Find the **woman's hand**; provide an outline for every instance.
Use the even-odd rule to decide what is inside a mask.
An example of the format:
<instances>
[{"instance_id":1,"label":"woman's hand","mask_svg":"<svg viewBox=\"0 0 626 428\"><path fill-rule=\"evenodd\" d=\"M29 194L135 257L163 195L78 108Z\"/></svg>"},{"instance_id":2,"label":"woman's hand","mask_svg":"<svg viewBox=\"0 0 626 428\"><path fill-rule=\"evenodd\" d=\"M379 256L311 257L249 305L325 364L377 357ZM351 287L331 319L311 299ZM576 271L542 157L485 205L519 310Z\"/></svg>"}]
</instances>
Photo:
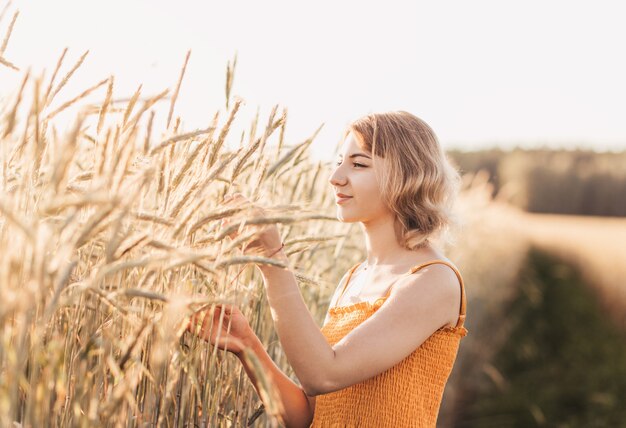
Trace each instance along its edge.
<instances>
[{"instance_id":1,"label":"woman's hand","mask_svg":"<svg viewBox=\"0 0 626 428\"><path fill-rule=\"evenodd\" d=\"M244 348L250 346L251 339L255 334L242 312L235 305L224 305L220 304L194 314L189 323L187 329L220 349L228 351L238 356L242 355ZM220 325L220 316L223 316L221 328Z\"/></svg>"},{"instance_id":2,"label":"woman's hand","mask_svg":"<svg viewBox=\"0 0 626 428\"><path fill-rule=\"evenodd\" d=\"M245 255L260 255L266 257L273 255L276 251L280 249L282 245L282 241L276 224L261 224L259 225L246 225L244 229L251 228L257 229L259 233L258 237L246 245L243 250ZM239 193L235 193L224 198L225 205L250 205L252 210L248 211L251 218L262 218L266 216L266 212L263 208L253 205L249 200ZM233 224L238 224L242 219L235 216L234 218L223 219L221 223L222 227L227 227ZM238 234L238 232L234 232L228 236L234 239Z\"/></svg>"},{"instance_id":3,"label":"woman's hand","mask_svg":"<svg viewBox=\"0 0 626 428\"><path fill-rule=\"evenodd\" d=\"M310 426L313 418L313 409L308 401L315 399L308 398L301 387L279 369L267 352L261 342L250 327L246 319L236 306L230 305L216 305L213 315L210 308L197 313L191 324L189 330L198 323L202 323L201 337L222 349L227 346L227 350L235 354L241 362L246 373L261 398L268 392L267 379L278 388L282 410L279 415L285 426ZM259 376L259 365L251 359L244 357L243 349L249 346L262 368L263 376ZM225 313L218 340L216 339L221 313ZM229 320L231 324L229 333L226 333Z\"/></svg>"}]
</instances>

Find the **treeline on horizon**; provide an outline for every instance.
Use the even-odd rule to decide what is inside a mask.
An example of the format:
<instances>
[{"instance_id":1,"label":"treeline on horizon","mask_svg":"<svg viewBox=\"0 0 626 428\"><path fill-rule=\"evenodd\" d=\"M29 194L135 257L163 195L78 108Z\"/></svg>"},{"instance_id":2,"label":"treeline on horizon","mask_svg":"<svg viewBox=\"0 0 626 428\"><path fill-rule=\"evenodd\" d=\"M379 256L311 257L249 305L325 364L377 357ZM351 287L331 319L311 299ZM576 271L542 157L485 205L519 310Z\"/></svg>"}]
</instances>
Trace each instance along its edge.
<instances>
[{"instance_id":1,"label":"treeline on horizon","mask_svg":"<svg viewBox=\"0 0 626 428\"><path fill-rule=\"evenodd\" d=\"M494 148L469 152L448 149L447 154L463 174L474 173L484 169L489 175L489 180L493 187L493 196L501 198L529 212L599 216L626 216L626 151L618 152L595 152L591 150L519 149L507 150Z\"/></svg>"}]
</instances>

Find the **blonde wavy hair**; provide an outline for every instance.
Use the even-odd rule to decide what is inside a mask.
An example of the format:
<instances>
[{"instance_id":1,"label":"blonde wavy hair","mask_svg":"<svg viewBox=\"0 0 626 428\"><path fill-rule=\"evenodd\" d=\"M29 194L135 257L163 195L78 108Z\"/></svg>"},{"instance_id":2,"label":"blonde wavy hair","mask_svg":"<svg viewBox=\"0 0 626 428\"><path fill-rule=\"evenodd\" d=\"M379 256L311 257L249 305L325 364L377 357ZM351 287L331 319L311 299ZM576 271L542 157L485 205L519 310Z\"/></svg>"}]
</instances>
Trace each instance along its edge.
<instances>
[{"instance_id":1,"label":"blonde wavy hair","mask_svg":"<svg viewBox=\"0 0 626 428\"><path fill-rule=\"evenodd\" d=\"M395 217L395 229L398 242L406 248L412 250L427 245L431 238L441 238L444 243L453 242L453 236L449 231L460 222L454 208L461 183L460 173L451 165L434 132L425 122L412 114L404 111L369 114L354 121L346 128L345 137L352 131L357 139L361 148L373 154L373 164L377 163L376 157L382 158L384 168L375 168L383 200Z\"/></svg>"}]
</instances>

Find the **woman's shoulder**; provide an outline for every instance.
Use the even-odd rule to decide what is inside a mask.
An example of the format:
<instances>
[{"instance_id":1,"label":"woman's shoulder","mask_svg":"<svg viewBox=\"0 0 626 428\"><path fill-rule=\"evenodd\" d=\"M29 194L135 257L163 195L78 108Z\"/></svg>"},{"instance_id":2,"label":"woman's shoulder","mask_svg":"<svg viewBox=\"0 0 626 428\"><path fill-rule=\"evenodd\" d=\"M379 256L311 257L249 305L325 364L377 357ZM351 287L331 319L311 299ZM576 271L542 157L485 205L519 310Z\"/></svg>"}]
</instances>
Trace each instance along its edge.
<instances>
[{"instance_id":1,"label":"woman's shoulder","mask_svg":"<svg viewBox=\"0 0 626 428\"><path fill-rule=\"evenodd\" d=\"M420 292L433 293L443 296L440 301L445 301L449 318L448 326L453 327L457 325L459 315L462 311L464 295L464 284L460 271L450 259L444 256L440 256L428 261L421 261L417 263L411 271L415 270L414 274L408 276L405 287L414 287L414 291L420 290Z\"/></svg>"},{"instance_id":2,"label":"woman's shoulder","mask_svg":"<svg viewBox=\"0 0 626 428\"><path fill-rule=\"evenodd\" d=\"M417 273L417 276L428 276L433 275L433 273L441 278L448 278L451 283L458 285L462 280L462 276L460 270L457 266L456 263L442 253L436 252L437 253L430 254L429 257L424 257L416 258L412 266L409 271L412 273Z\"/></svg>"}]
</instances>

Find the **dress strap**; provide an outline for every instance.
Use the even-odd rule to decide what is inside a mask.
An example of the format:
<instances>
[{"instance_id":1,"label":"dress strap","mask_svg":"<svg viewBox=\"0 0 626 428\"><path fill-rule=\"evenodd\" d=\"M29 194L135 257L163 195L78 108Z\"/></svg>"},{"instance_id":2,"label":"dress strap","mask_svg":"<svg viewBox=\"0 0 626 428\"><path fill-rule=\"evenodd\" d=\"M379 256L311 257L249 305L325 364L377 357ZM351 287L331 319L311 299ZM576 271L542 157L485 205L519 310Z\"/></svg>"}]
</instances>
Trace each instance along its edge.
<instances>
[{"instance_id":1,"label":"dress strap","mask_svg":"<svg viewBox=\"0 0 626 428\"><path fill-rule=\"evenodd\" d=\"M460 305L459 316L456 326L456 328L463 326L466 316L466 299L464 286L464 282L460 273L457 268L450 263L444 260L436 260L429 261L424 263L413 267L407 272L407 275L412 274L418 271L424 267L434 264L444 264L450 267L455 273L460 283L461 291L461 301ZM388 288L388 289L383 298L384 299L388 298L390 294L393 284Z\"/></svg>"},{"instance_id":2,"label":"dress strap","mask_svg":"<svg viewBox=\"0 0 626 428\"><path fill-rule=\"evenodd\" d=\"M358 262L360 263L355 264L350 270L343 288L339 296L335 302L339 302L341 299L354 272L357 268L357 267L361 265L362 262Z\"/></svg>"}]
</instances>

